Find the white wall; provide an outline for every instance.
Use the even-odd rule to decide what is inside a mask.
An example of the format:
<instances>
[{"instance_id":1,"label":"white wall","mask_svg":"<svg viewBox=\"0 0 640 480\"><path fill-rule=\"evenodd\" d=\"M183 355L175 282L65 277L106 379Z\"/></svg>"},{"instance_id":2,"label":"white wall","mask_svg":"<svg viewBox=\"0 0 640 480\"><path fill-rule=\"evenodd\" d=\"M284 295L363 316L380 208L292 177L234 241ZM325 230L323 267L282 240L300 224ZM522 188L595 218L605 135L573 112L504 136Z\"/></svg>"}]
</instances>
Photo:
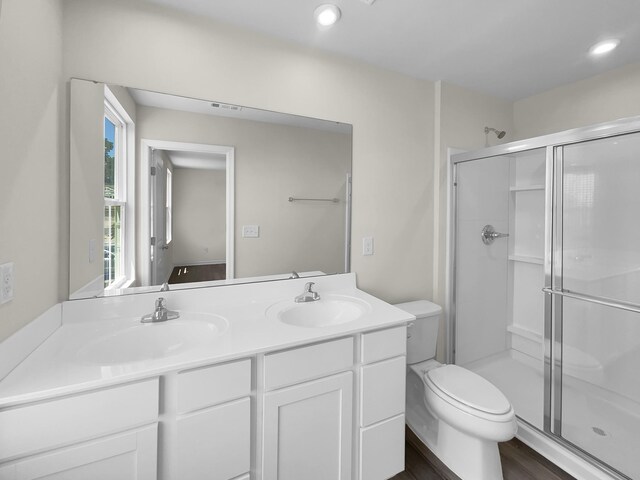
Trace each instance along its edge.
<instances>
[{"instance_id":1,"label":"white wall","mask_svg":"<svg viewBox=\"0 0 640 480\"><path fill-rule=\"evenodd\" d=\"M220 262L225 262L226 256L226 170L207 170L187 168L173 168L173 241L171 247L173 251L173 261L176 266Z\"/></svg>"},{"instance_id":2,"label":"white wall","mask_svg":"<svg viewBox=\"0 0 640 480\"><path fill-rule=\"evenodd\" d=\"M353 270L357 272L360 287L386 300L394 302L430 296L432 283L433 226L433 84L296 46L211 21L144 4L126 2L105 4L94 0L66 0L64 26L65 34L64 74L153 90L339 121L353 124ZM365 234L375 236L375 256L361 257L361 239Z\"/></svg>"},{"instance_id":3,"label":"white wall","mask_svg":"<svg viewBox=\"0 0 640 480\"><path fill-rule=\"evenodd\" d=\"M61 83L62 11L58 0L2 0L0 17L0 150L0 263L14 262L15 289L13 301L0 306L0 341L45 311L60 299L59 291L67 291L67 279L68 244L60 241L68 224L58 215L61 208L68 209L68 202L61 206L61 184L66 191L67 180L63 180L68 170L61 160L62 91L66 87Z\"/></svg>"},{"instance_id":4,"label":"white wall","mask_svg":"<svg viewBox=\"0 0 640 480\"><path fill-rule=\"evenodd\" d=\"M514 102L514 119L516 130L515 139L522 139L623 118L640 115L640 63L636 63L577 82L556 88L540 94Z\"/></svg>"}]
</instances>

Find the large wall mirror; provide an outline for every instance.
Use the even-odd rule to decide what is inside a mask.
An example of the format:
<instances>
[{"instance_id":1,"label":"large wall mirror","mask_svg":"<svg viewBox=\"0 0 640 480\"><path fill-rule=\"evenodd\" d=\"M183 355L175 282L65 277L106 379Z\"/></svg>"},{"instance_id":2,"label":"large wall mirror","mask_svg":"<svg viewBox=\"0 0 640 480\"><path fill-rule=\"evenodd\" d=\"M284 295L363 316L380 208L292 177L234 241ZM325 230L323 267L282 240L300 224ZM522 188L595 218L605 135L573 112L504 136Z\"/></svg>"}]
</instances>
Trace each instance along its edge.
<instances>
[{"instance_id":1,"label":"large wall mirror","mask_svg":"<svg viewBox=\"0 0 640 480\"><path fill-rule=\"evenodd\" d=\"M70 129L70 299L158 290L164 285L171 289L285 278L294 271L311 274L343 273L349 270L350 194L352 143L352 125L148 91L73 78L71 82Z\"/></svg>"}]
</instances>

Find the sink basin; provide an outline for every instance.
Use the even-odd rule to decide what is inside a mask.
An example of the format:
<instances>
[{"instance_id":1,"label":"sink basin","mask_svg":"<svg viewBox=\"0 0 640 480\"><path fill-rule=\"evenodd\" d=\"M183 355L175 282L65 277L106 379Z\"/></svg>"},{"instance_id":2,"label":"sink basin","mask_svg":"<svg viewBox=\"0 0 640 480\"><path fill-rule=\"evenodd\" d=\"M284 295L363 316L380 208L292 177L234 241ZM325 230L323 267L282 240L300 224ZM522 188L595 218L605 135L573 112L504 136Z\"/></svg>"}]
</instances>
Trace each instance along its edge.
<instances>
[{"instance_id":1,"label":"sink basin","mask_svg":"<svg viewBox=\"0 0 640 480\"><path fill-rule=\"evenodd\" d=\"M127 321L125 327L91 340L80 349L77 354L78 359L86 363L97 365L113 365L146 361L179 355L189 349L206 346L227 330L228 326L227 320L217 315L201 313L181 312L181 318L164 322L142 324L138 321Z\"/></svg>"},{"instance_id":2,"label":"sink basin","mask_svg":"<svg viewBox=\"0 0 640 480\"><path fill-rule=\"evenodd\" d=\"M344 295L321 294L321 299L317 301L304 303L296 303L292 300L279 303L270 307L267 313L267 317L275 318L283 323L300 327L314 328L335 326L357 320L370 310L370 304L360 299Z\"/></svg>"}]
</instances>

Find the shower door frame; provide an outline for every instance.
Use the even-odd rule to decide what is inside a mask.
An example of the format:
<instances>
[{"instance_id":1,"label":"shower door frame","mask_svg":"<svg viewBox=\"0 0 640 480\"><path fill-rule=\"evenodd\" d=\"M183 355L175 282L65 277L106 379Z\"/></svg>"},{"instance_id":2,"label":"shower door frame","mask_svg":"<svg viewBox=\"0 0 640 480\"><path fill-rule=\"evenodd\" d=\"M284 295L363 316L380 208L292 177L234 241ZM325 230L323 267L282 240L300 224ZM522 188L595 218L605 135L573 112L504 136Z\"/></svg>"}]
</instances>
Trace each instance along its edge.
<instances>
[{"instance_id":1,"label":"shower door frame","mask_svg":"<svg viewBox=\"0 0 640 480\"><path fill-rule=\"evenodd\" d=\"M562 309L563 305L562 276L562 201L563 146L632 133L640 133L640 116L636 116L513 142L479 150L455 154L450 157L451 186L450 190L451 220L449 226L447 247L450 273L448 281L449 294L448 316L447 363L455 363L456 317L456 273L457 211L457 168L461 163L514 154L542 148L546 149L545 195L544 288L544 327L543 332L544 394L543 431L518 416L519 420L615 479L628 480L627 477L612 469L592 455L561 437L562 409Z\"/></svg>"}]
</instances>

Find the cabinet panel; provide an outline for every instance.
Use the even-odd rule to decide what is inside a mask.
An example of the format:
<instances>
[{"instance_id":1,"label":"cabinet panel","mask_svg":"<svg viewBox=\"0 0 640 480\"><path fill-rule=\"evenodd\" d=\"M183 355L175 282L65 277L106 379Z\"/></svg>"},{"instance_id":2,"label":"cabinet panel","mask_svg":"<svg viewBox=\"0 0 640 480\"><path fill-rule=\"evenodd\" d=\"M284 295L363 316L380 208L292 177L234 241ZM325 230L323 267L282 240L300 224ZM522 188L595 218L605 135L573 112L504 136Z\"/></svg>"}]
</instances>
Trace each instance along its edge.
<instances>
[{"instance_id":1,"label":"cabinet panel","mask_svg":"<svg viewBox=\"0 0 640 480\"><path fill-rule=\"evenodd\" d=\"M361 426L367 426L393 416L403 413L405 408L406 361L406 357L403 356L362 367L361 384Z\"/></svg>"},{"instance_id":2,"label":"cabinet panel","mask_svg":"<svg viewBox=\"0 0 640 480\"><path fill-rule=\"evenodd\" d=\"M156 422L158 415L158 378L123 386L105 389L83 394L7 410L0 412L0 460L37 452L146 424Z\"/></svg>"},{"instance_id":3,"label":"cabinet panel","mask_svg":"<svg viewBox=\"0 0 640 480\"><path fill-rule=\"evenodd\" d=\"M348 369L353 365L354 356L353 349L353 337L336 340L277 353L265 355L265 389L272 389L327 375Z\"/></svg>"},{"instance_id":4,"label":"cabinet panel","mask_svg":"<svg viewBox=\"0 0 640 480\"><path fill-rule=\"evenodd\" d=\"M249 397L236 402L222 405L179 418L177 422L177 442L178 454L177 477L181 480L229 480L250 471L251 430L250 423L251 417Z\"/></svg>"},{"instance_id":5,"label":"cabinet panel","mask_svg":"<svg viewBox=\"0 0 640 480\"><path fill-rule=\"evenodd\" d=\"M362 363L370 363L400 355L405 355L406 351L407 337L407 326L403 326L390 329L362 334L362 350L361 359Z\"/></svg>"},{"instance_id":6,"label":"cabinet panel","mask_svg":"<svg viewBox=\"0 0 640 480\"><path fill-rule=\"evenodd\" d=\"M405 422L403 414L361 430L360 461L360 480L385 480L404 470Z\"/></svg>"},{"instance_id":7,"label":"cabinet panel","mask_svg":"<svg viewBox=\"0 0 640 480\"><path fill-rule=\"evenodd\" d=\"M185 413L243 397L248 396L251 390L251 359L181 372L177 375L177 408L179 413Z\"/></svg>"},{"instance_id":8,"label":"cabinet panel","mask_svg":"<svg viewBox=\"0 0 640 480\"><path fill-rule=\"evenodd\" d=\"M0 468L0 479L5 480L115 480L155 480L157 459L157 424L139 430L92 441L24 459L11 465Z\"/></svg>"},{"instance_id":9,"label":"cabinet panel","mask_svg":"<svg viewBox=\"0 0 640 480\"><path fill-rule=\"evenodd\" d=\"M265 395L264 414L264 427L263 476L264 480L347 480L351 479L352 408L353 372L347 372L337 375L272 392Z\"/></svg>"}]
</instances>

